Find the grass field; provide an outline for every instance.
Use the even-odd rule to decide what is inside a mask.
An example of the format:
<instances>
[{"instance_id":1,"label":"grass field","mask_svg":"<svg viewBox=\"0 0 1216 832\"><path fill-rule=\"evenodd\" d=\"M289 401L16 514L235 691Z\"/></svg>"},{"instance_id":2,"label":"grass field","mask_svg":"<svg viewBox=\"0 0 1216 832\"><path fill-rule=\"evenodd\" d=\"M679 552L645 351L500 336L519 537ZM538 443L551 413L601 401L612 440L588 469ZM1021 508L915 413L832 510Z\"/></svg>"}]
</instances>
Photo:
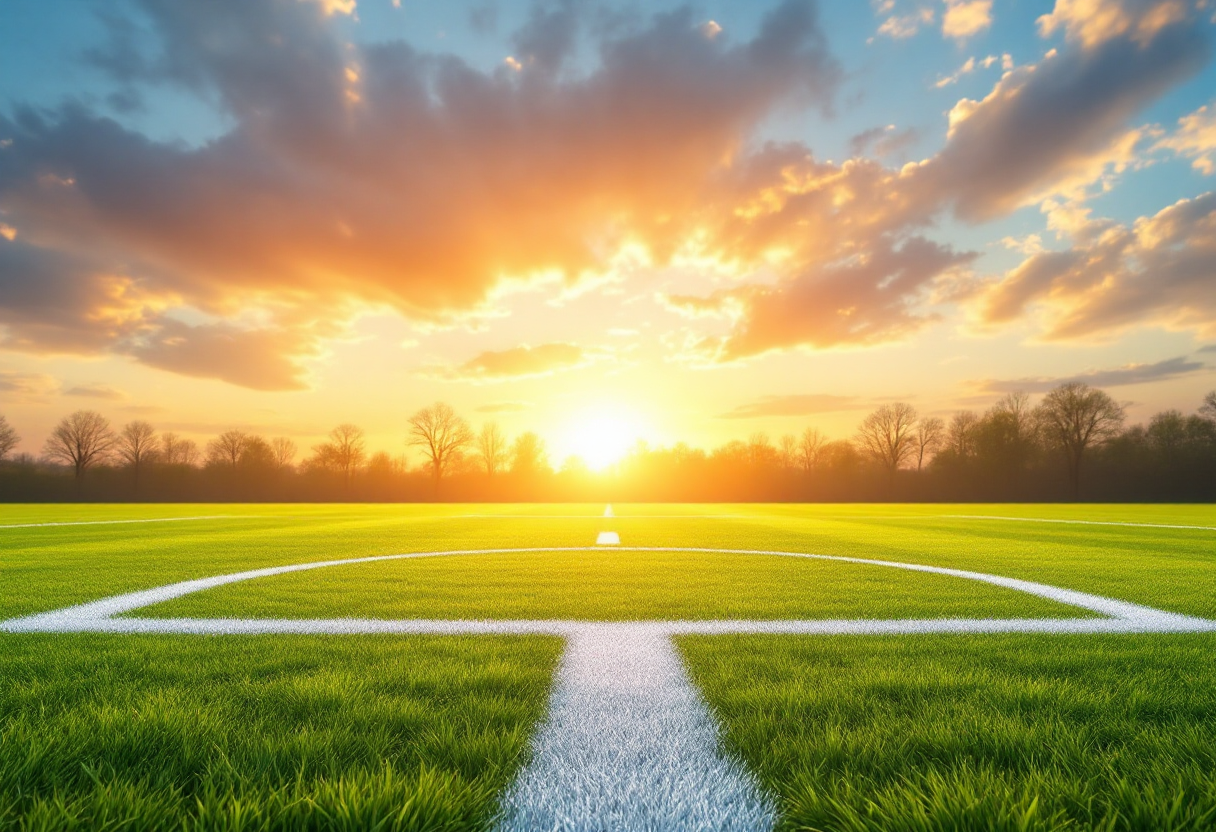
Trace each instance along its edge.
<instances>
[{"instance_id":1,"label":"grass field","mask_svg":"<svg viewBox=\"0 0 1216 832\"><path fill-rule=\"evenodd\" d=\"M0 506L0 620L174 582L269 566L411 552L527 548L547 551L424 558L332 567L226 585L137 611L140 617L675 619L1080 617L1091 613L1011 590L957 578L861 565L748 554L550 550L592 546L599 531L617 531L623 546L771 550L879 559L978 571L1065 587L1195 616L1216 619L1216 509L1206 506L962 506L622 505L607 519L602 505L518 506L68 506ZM0 829L123 828L277 829L348 828L473 829L491 825L500 792L527 758L528 741L544 712L562 642L544 637L119 636L0 634ZM1204 829L1216 826L1216 634L1119 636L995 635L682 637L677 641L695 682L724 727L726 744L777 801L783 829Z\"/></svg>"}]
</instances>

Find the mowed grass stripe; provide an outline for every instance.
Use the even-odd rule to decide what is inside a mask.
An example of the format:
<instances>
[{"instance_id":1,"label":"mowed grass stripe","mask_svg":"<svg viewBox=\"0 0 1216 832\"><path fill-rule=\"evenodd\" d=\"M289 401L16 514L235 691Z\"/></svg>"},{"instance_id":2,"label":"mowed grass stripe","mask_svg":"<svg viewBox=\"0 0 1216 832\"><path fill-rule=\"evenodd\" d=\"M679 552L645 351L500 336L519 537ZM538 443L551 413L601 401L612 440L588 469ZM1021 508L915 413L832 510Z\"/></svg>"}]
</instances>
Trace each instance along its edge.
<instances>
[{"instance_id":1,"label":"mowed grass stripe","mask_svg":"<svg viewBox=\"0 0 1216 832\"><path fill-rule=\"evenodd\" d=\"M692 552L643 552L607 549L571 552L518 552L457 555L337 566L234 583L146 607L131 614L141 617L236 618L508 619L625 620L671 620L843 618L964 618L1091 617L1092 612L1008 589L954 577L910 572L882 566L839 563L769 555Z\"/></svg>"},{"instance_id":2,"label":"mowed grass stripe","mask_svg":"<svg viewBox=\"0 0 1216 832\"><path fill-rule=\"evenodd\" d=\"M761 636L683 637L677 639L693 678L724 726L728 747L755 772L780 805L780 830L994 829L999 830L1207 830L1216 826L1216 670L1210 660L1216 636L1207 635L822 637Z\"/></svg>"},{"instance_id":3,"label":"mowed grass stripe","mask_svg":"<svg viewBox=\"0 0 1216 832\"><path fill-rule=\"evenodd\" d=\"M0 829L420 829L475 830L489 827L501 792L527 758L530 736L544 712L561 645L558 639L538 637L273 637L4 636L0 643Z\"/></svg>"}]
</instances>

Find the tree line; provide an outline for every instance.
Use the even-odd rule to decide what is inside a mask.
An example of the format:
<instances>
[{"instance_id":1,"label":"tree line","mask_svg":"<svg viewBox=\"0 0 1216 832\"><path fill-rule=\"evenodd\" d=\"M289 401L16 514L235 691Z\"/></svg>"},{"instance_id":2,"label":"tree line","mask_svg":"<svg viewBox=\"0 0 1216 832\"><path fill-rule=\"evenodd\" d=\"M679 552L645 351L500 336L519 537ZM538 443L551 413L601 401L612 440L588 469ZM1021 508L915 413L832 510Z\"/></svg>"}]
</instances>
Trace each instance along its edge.
<instances>
[{"instance_id":1,"label":"tree line","mask_svg":"<svg viewBox=\"0 0 1216 832\"><path fill-rule=\"evenodd\" d=\"M0 499L8 501L68 500L221 501L625 500L703 501L955 500L960 501L1139 500L1216 500L1216 391L1209 393L1192 415L1171 409L1154 415L1147 424L1127 426L1124 408L1105 392L1081 383L1064 383L1035 402L1027 393L1011 392L983 413L964 409L947 419L918 415L913 405L897 402L879 407L864 418L853 436L833 440L814 427L773 440L763 432L706 451L683 444L654 448L641 441L610 470L594 474L575 456L554 469L541 436L530 430L511 439L492 421L476 430L447 404L439 402L414 413L405 423L405 444L419 452L423 463L411 467L404 456L369 452L363 429L348 423L337 426L301 460L298 445L287 437L266 437L235 429L222 432L203 446L138 419L116 428L95 411L81 410L64 417L49 434L40 457L11 455L20 438L0 414Z\"/></svg>"}]
</instances>

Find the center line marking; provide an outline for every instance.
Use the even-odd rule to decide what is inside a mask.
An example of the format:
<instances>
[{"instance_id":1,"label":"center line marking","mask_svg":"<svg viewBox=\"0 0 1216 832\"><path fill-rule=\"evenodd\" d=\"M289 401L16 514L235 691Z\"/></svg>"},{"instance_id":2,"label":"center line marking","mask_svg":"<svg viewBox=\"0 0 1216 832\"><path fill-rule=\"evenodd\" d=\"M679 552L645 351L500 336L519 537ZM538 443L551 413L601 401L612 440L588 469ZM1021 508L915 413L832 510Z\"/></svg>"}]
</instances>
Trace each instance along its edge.
<instances>
[{"instance_id":1,"label":"center line marking","mask_svg":"<svg viewBox=\"0 0 1216 832\"><path fill-rule=\"evenodd\" d=\"M596 545L620 545L620 541L619 534L614 531L604 531L599 533L596 541Z\"/></svg>"},{"instance_id":2,"label":"center line marking","mask_svg":"<svg viewBox=\"0 0 1216 832\"><path fill-rule=\"evenodd\" d=\"M614 517L614 513L611 504L608 505L607 504L603 513L603 517Z\"/></svg>"}]
</instances>

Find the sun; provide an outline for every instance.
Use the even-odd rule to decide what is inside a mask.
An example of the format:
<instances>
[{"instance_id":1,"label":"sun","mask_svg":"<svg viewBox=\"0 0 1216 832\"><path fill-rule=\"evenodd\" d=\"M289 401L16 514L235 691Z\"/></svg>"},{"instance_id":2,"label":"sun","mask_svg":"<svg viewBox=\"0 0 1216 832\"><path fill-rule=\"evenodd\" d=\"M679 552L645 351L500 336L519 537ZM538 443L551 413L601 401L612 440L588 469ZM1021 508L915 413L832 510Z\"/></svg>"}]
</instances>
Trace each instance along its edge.
<instances>
[{"instance_id":1,"label":"sun","mask_svg":"<svg viewBox=\"0 0 1216 832\"><path fill-rule=\"evenodd\" d=\"M636 419L629 414L621 412L595 412L575 421L568 435L567 444L571 453L579 457L592 471L602 471L621 461L640 436L639 426Z\"/></svg>"}]
</instances>

